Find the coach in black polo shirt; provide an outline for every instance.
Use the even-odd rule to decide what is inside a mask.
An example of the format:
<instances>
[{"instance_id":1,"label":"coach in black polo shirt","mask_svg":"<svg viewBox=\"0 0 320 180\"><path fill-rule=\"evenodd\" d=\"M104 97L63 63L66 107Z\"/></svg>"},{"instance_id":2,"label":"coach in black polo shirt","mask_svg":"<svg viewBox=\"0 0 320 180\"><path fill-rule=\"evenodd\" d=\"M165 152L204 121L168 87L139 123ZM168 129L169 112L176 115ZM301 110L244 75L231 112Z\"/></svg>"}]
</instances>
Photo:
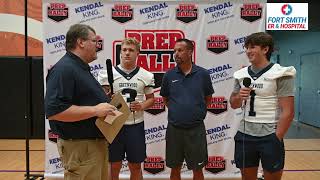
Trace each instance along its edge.
<instances>
[{"instance_id":1,"label":"coach in black polo shirt","mask_svg":"<svg viewBox=\"0 0 320 180\"><path fill-rule=\"evenodd\" d=\"M174 49L174 55L177 66L173 69L168 71L163 77L160 95L163 96L164 102L168 108L168 124L166 134L166 165L171 168L170 180L176 180L181 179L180 174L182 163L185 158L188 169L193 169L193 179L202 180L204 179L202 168L207 164L208 154L207 149L206 132L203 120L204 120L207 112L207 105L210 101L211 97L214 92L208 71L201 67L197 66L192 63L192 56L194 47L192 42L187 39L180 39L176 41Z\"/></svg>"},{"instance_id":2,"label":"coach in black polo shirt","mask_svg":"<svg viewBox=\"0 0 320 180\"><path fill-rule=\"evenodd\" d=\"M66 53L51 69L48 74L47 79L45 102L45 107L46 115L49 120L51 129L55 134L59 135L58 144L58 150L65 168L64 179L71 180L79 179L98 180L107 180L108 148L108 144L99 130L95 125L96 118L114 114L115 107L107 103L110 99L106 95L100 85L92 75L90 71L89 63L97 59L96 48L96 35L94 29L87 25L81 24L76 24L71 26L66 35Z\"/></svg>"}]
</instances>

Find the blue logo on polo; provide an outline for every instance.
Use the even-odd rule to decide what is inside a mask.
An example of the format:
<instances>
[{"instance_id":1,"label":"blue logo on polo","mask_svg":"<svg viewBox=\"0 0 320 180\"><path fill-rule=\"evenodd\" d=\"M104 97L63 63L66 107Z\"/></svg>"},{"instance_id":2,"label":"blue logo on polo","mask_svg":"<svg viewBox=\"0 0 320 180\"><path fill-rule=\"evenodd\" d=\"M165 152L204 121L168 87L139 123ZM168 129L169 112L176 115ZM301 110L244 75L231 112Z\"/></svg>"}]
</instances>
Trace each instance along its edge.
<instances>
[{"instance_id":1,"label":"blue logo on polo","mask_svg":"<svg viewBox=\"0 0 320 180\"><path fill-rule=\"evenodd\" d=\"M54 36L52 37L46 38L46 42L49 46L49 53L52 54L60 52L65 50L65 43L66 39L65 35L56 35L58 36Z\"/></svg>"},{"instance_id":2,"label":"blue logo on polo","mask_svg":"<svg viewBox=\"0 0 320 180\"><path fill-rule=\"evenodd\" d=\"M104 17L104 14L99 11L104 5L103 6L102 2L95 2L97 3L93 3L85 5L80 6L75 8L75 13L77 14L81 14L83 19L79 22L82 23L88 21L89 21Z\"/></svg>"},{"instance_id":3,"label":"blue logo on polo","mask_svg":"<svg viewBox=\"0 0 320 180\"><path fill-rule=\"evenodd\" d=\"M164 19L169 18L168 11L165 10L168 10L168 4L166 2L162 2L164 3L157 4L144 8L140 9L139 11L140 15L144 15L147 20L146 22L143 22L143 24L147 24L150 23Z\"/></svg>"},{"instance_id":4,"label":"blue logo on polo","mask_svg":"<svg viewBox=\"0 0 320 180\"><path fill-rule=\"evenodd\" d=\"M204 10L205 14L210 14L211 16L211 17L207 23L209 23L208 24L217 22L221 20L223 20L234 17L234 14L231 14L231 9L233 6L234 5L230 2L224 2L226 3L217 4L210 7L205 8Z\"/></svg>"}]
</instances>

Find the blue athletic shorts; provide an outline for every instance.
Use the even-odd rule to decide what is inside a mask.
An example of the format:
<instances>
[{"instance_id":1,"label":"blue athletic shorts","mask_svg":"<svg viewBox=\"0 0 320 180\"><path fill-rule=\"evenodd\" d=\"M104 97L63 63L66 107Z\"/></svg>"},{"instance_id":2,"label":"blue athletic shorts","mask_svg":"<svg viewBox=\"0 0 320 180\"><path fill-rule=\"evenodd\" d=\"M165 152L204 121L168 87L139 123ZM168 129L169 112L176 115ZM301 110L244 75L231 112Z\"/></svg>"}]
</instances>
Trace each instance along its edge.
<instances>
[{"instance_id":1,"label":"blue athletic shorts","mask_svg":"<svg viewBox=\"0 0 320 180\"><path fill-rule=\"evenodd\" d=\"M112 143L109 147L109 161L112 162L117 162L121 161L125 158L131 163L140 163L144 161L146 157L146 145L145 141L144 122L139 123L131 125L124 125Z\"/></svg>"},{"instance_id":2,"label":"blue athletic shorts","mask_svg":"<svg viewBox=\"0 0 320 180\"><path fill-rule=\"evenodd\" d=\"M285 156L285 152L283 140L280 141L274 133L266 136L260 137L252 136L242 133L238 131L234 138L235 142L235 152L234 156L236 164L236 167L241 168L258 167L260 159L262 164L263 169L269 172L276 172L283 169L284 167ZM242 143L244 138L244 144Z\"/></svg>"}]
</instances>

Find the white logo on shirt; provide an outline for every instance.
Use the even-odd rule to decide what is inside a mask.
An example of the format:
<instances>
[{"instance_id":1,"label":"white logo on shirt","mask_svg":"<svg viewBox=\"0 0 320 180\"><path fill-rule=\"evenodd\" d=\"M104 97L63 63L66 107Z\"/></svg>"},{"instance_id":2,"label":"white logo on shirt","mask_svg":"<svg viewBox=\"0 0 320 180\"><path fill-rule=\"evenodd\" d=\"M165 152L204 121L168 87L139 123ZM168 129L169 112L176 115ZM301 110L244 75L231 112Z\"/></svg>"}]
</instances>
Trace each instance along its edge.
<instances>
[{"instance_id":1,"label":"white logo on shirt","mask_svg":"<svg viewBox=\"0 0 320 180\"><path fill-rule=\"evenodd\" d=\"M174 83L180 80L172 80L172 83Z\"/></svg>"}]
</instances>

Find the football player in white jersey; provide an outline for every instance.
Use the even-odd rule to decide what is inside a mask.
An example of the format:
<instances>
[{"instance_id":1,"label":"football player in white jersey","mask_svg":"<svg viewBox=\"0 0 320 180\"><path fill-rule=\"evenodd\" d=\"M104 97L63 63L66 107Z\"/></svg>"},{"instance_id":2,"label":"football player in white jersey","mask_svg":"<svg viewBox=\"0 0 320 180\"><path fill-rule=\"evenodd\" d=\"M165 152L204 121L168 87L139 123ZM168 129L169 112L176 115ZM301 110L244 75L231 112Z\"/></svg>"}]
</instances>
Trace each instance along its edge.
<instances>
[{"instance_id":1,"label":"football player in white jersey","mask_svg":"<svg viewBox=\"0 0 320 180\"><path fill-rule=\"evenodd\" d=\"M270 62L270 58L273 51L274 44L272 36L264 32L252 33L245 40L246 54L251 64L249 67L242 68L234 73L235 83L234 89L230 98L231 107L235 109L238 108L245 110L244 115L237 133L234 138L235 140L235 153L234 157L236 162L236 166L241 169L242 177L243 180L256 180L259 162L261 160L265 180L280 180L281 178L284 165L285 153L283 139L294 117L294 79L296 71L294 67L283 67L278 64L274 64Z\"/></svg>"},{"instance_id":2,"label":"football player in white jersey","mask_svg":"<svg viewBox=\"0 0 320 180\"><path fill-rule=\"evenodd\" d=\"M153 91L154 83L154 75L142 68L136 65L137 58L140 50L140 44L135 38L125 38L121 44L121 63L113 69L114 83L113 82L114 93L121 92L123 96L127 101L132 112L117 136L109 147L109 160L111 163L111 172L112 180L118 180L120 171L122 166L122 160L127 159L131 175L130 180L142 180L142 175L141 164L146 157L146 149L144 129L144 117L143 112L154 104L154 95ZM108 78L106 70L99 71L98 80L102 86L108 89Z\"/></svg>"}]
</instances>

